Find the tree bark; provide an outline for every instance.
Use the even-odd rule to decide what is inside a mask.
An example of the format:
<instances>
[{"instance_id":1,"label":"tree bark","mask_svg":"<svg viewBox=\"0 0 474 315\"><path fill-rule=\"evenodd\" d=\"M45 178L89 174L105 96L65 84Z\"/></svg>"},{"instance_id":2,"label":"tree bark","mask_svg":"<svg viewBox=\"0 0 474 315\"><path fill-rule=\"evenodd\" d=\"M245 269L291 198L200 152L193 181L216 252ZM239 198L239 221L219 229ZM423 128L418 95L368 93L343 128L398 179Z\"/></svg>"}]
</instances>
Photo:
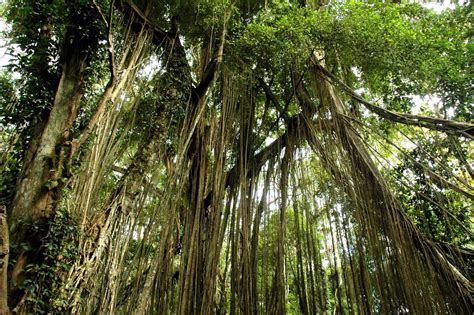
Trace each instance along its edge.
<instances>
[{"instance_id":1,"label":"tree bark","mask_svg":"<svg viewBox=\"0 0 474 315\"><path fill-rule=\"evenodd\" d=\"M47 122L41 135L38 147L30 163L25 164L22 178L20 179L12 205L11 216L11 221L14 225L21 217L22 221L26 218L36 220L49 217L52 213L52 206L54 199L52 193L53 189L58 185L54 182L48 183L48 180L54 179L58 179L59 175L55 169L57 148L61 143L77 114L80 99L82 95L81 90L83 83L83 77L86 64L87 55L76 51L71 53L69 60L64 66L52 109ZM79 47L71 47L71 50L75 50ZM45 186L49 183L49 187Z\"/></svg>"},{"instance_id":2,"label":"tree bark","mask_svg":"<svg viewBox=\"0 0 474 315\"><path fill-rule=\"evenodd\" d=\"M38 138L32 141L27 152L28 159L24 164L9 211L9 216L11 239L11 244L21 249L20 244L24 243L29 244L32 249L28 251L18 250L12 253L11 259L16 262L12 272L12 282L17 285L11 287L10 296L15 295L14 304L22 297L18 290L21 285L24 266L32 261L38 254L39 247L33 243L40 241L47 234L47 223L54 212L59 195L62 172L62 146L69 135L69 131L77 115L82 94L85 70L89 62L89 47L96 47L96 38L91 39L83 36L80 22L68 27L65 34L66 39L61 60L63 60L61 75L49 116L41 132L38 133ZM29 225L35 226L35 229L40 231L38 235L27 235ZM79 11L70 18L74 20L84 20L83 12Z\"/></svg>"}]
</instances>

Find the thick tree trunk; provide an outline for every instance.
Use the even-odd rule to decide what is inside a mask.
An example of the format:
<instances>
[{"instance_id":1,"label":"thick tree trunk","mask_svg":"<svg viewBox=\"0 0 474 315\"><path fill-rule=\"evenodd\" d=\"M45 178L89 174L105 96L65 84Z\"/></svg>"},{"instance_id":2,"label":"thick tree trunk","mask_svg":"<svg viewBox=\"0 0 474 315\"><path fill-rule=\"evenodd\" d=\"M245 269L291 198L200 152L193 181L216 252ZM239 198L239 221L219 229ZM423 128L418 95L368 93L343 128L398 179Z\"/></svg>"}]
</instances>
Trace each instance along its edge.
<instances>
[{"instance_id":1,"label":"thick tree trunk","mask_svg":"<svg viewBox=\"0 0 474 315\"><path fill-rule=\"evenodd\" d=\"M35 260L40 259L38 244L47 233L47 223L54 212L60 190L64 152L61 146L69 136L69 131L78 113L84 79L84 73L89 60L88 48L96 45L83 37L79 26L70 26L65 35L68 40L64 47L62 72L49 116L37 138L32 140L27 153L28 158L24 164L9 211L11 243L18 250L12 251L11 259L15 264L10 276L12 285L10 295L15 297L11 301L13 306L23 297L18 289L24 279L24 267ZM20 244L27 244L31 249L27 251L20 250ZM32 227L37 232L34 236L29 232ZM20 312L25 311L22 306L17 310Z\"/></svg>"},{"instance_id":2,"label":"thick tree trunk","mask_svg":"<svg viewBox=\"0 0 474 315\"><path fill-rule=\"evenodd\" d=\"M87 64L87 54L81 48L77 33L76 38L69 48L67 61L64 67L51 111L40 137L30 162L24 165L21 179L19 181L11 208L11 217L12 229L19 220L30 219L34 221L49 217L52 213L54 200L53 191L59 184L60 170L55 169L58 165L57 157L58 147L67 136L68 131L77 115L80 99L82 95L81 90L83 83L84 70Z\"/></svg>"}]
</instances>

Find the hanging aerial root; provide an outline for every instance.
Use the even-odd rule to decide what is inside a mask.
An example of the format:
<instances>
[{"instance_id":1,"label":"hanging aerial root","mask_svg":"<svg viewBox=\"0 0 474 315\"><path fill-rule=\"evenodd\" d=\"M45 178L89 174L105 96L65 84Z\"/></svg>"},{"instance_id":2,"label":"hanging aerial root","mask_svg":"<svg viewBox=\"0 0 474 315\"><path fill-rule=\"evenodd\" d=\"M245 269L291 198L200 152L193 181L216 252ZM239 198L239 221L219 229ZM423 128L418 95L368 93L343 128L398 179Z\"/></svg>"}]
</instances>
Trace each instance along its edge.
<instances>
[{"instance_id":1,"label":"hanging aerial root","mask_svg":"<svg viewBox=\"0 0 474 315\"><path fill-rule=\"evenodd\" d=\"M359 224L363 226L367 225L365 234L367 238L369 253L376 258L378 273L379 292L383 301L382 308L388 310L401 305L415 311L423 312L437 310L468 310L471 302L472 285L411 222L406 215L373 162L363 143L345 118L345 111L341 101L324 76L320 75L321 70L314 73L315 84L323 109L327 110L333 118L330 122L321 121L325 128L321 128L310 120L306 119L310 131L308 141L314 149L322 158L334 179L347 194L356 210L355 214ZM388 256L393 269L390 273L386 266ZM387 284L380 282L387 277L394 278L390 280L384 280ZM395 281L387 287L388 281ZM392 301L395 297L399 302ZM330 155L331 151L338 152Z\"/></svg>"}]
</instances>

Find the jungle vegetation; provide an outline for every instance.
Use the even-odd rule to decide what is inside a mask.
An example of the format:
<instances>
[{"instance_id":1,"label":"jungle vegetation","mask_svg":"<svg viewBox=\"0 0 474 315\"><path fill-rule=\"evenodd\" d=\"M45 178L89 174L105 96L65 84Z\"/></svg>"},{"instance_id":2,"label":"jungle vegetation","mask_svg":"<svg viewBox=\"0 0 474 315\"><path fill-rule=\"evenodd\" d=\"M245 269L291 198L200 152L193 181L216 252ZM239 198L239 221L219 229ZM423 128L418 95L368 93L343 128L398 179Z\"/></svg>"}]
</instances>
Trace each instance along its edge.
<instances>
[{"instance_id":1,"label":"jungle vegetation","mask_svg":"<svg viewBox=\"0 0 474 315\"><path fill-rule=\"evenodd\" d=\"M474 194L473 146L473 12L469 0L439 12L409 1L243 0L9 0L0 5L9 62L0 72L0 314L405 314L469 314L473 305L473 243L472 214Z\"/></svg>"}]
</instances>

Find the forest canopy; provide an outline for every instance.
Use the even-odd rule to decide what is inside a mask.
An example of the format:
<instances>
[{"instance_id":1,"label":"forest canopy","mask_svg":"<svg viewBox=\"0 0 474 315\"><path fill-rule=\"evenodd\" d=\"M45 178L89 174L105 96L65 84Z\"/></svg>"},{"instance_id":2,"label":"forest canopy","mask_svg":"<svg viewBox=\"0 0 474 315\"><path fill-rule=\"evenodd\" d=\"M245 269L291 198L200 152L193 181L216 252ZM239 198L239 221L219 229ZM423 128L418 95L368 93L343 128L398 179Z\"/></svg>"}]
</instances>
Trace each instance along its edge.
<instances>
[{"instance_id":1,"label":"forest canopy","mask_svg":"<svg viewBox=\"0 0 474 315\"><path fill-rule=\"evenodd\" d=\"M7 65L0 69L0 314L116 314L370 314L374 313L467 314L473 309L473 212L474 188L473 149L473 11L471 2L451 3L447 9L434 11L425 4L405 1L249 0L8 0L0 4Z\"/></svg>"}]
</instances>

